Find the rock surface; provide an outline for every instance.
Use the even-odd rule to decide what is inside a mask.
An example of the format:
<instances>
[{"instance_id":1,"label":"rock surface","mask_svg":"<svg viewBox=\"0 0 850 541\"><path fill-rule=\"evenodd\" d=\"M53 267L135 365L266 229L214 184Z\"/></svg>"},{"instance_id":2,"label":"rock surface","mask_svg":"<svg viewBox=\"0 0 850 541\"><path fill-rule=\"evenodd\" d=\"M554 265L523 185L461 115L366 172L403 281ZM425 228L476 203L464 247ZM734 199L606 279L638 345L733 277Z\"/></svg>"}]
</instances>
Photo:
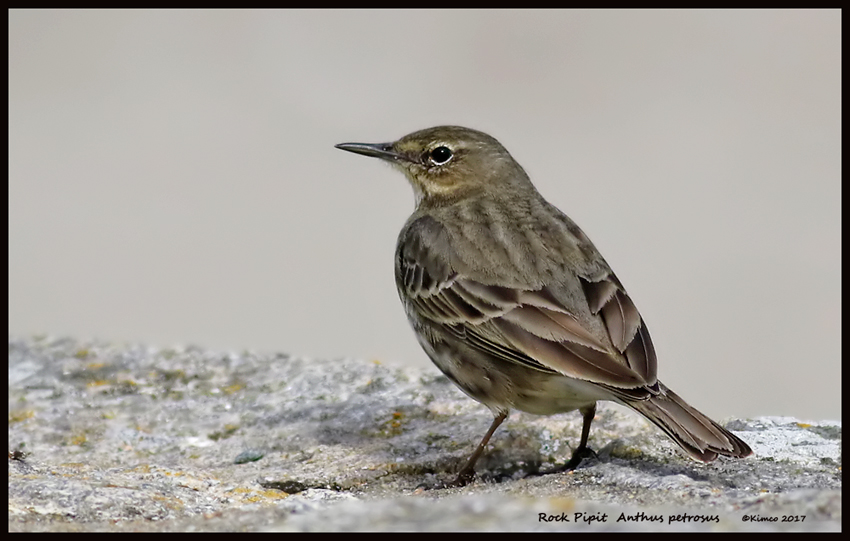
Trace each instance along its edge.
<instances>
[{"instance_id":1,"label":"rock surface","mask_svg":"<svg viewBox=\"0 0 850 541\"><path fill-rule=\"evenodd\" d=\"M434 490L420 488L449 480L492 422L489 411L464 395L435 369L425 371L351 359L317 360L274 354L213 352L191 347L163 349L41 337L9 340L9 531L230 531L463 530L840 531L841 507L841 422L806 423L790 418L761 418L726 422L754 450L755 456L703 465L685 458L663 434L634 413L611 403L600 403L588 444L599 453L572 473L546 473L567 462L582 427L578 412L542 418L515 412L498 431L478 466L479 479L465 488Z\"/></svg>"}]
</instances>

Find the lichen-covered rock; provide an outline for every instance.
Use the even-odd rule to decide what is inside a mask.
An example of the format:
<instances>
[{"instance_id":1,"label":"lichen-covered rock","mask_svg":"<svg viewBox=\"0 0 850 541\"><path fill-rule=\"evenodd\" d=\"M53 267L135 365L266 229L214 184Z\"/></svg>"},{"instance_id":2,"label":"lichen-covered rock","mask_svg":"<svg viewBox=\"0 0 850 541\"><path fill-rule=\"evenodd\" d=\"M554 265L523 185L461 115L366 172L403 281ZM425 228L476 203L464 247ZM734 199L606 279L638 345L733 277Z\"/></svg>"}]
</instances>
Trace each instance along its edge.
<instances>
[{"instance_id":1,"label":"lichen-covered rock","mask_svg":"<svg viewBox=\"0 0 850 541\"><path fill-rule=\"evenodd\" d=\"M755 450L752 458L699 464L681 455L665 436L638 416L611 403L600 403L589 443L599 454L574 472L545 474L568 461L582 426L578 413L541 417L515 413L498 431L478 466L479 480L463 489L422 490L452 476L491 422L489 411L463 395L439 373L350 359L318 360L274 354L212 352L193 347L155 348L42 337L9 340L9 527L10 531L343 530L686 530L840 530L841 509L841 425L837 422L805 423L791 418L761 418L727 423Z\"/></svg>"}]
</instances>

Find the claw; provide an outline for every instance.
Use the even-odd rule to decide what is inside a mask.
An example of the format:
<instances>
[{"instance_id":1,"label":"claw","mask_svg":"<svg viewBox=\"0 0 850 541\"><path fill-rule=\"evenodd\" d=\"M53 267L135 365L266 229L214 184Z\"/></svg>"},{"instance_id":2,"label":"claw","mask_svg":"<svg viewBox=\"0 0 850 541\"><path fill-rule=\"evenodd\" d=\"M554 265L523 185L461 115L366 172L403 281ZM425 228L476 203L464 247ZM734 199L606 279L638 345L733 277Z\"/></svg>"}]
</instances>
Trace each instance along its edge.
<instances>
[{"instance_id":1,"label":"claw","mask_svg":"<svg viewBox=\"0 0 850 541\"><path fill-rule=\"evenodd\" d=\"M597 453L588 447L580 447L575 450L571 458L560 471L572 471L576 469L585 458L598 458Z\"/></svg>"}]
</instances>

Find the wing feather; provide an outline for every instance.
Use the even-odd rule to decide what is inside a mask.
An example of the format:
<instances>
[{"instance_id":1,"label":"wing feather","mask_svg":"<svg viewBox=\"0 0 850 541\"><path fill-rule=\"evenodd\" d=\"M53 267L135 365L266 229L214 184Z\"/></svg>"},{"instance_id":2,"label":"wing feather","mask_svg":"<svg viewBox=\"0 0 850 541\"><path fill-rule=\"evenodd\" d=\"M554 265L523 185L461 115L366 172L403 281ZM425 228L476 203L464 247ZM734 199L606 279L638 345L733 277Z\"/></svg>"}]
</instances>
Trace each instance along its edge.
<instances>
[{"instance_id":1,"label":"wing feather","mask_svg":"<svg viewBox=\"0 0 850 541\"><path fill-rule=\"evenodd\" d=\"M462 273L441 225L427 216L415 222L402 233L396 260L396 273L399 290L405 301L420 317L444 328L454 337L472 347L500 359L541 371L559 373L578 379L594 382L621 392L633 399L647 398L651 391L641 388L655 384L656 364L654 348L638 311L618 280L605 266L605 272L581 280L587 304L585 317L599 317L600 327L590 327L546 286L526 289L487 283ZM608 336L598 334L601 327Z\"/></svg>"}]
</instances>

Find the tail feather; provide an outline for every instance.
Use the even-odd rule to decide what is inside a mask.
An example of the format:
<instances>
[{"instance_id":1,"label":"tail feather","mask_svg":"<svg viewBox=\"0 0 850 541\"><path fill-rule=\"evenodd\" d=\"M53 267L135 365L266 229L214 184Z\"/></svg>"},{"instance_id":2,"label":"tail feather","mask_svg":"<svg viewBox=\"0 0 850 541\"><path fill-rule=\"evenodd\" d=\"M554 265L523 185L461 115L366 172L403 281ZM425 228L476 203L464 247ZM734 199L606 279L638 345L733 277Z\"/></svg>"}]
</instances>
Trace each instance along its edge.
<instances>
[{"instance_id":1,"label":"tail feather","mask_svg":"<svg viewBox=\"0 0 850 541\"><path fill-rule=\"evenodd\" d=\"M630 407L641 414L660 428L692 457L703 462L711 462L719 455L740 458L748 456L753 453L749 446L739 438L692 407L658 381L659 393L645 400L624 402Z\"/></svg>"}]
</instances>

